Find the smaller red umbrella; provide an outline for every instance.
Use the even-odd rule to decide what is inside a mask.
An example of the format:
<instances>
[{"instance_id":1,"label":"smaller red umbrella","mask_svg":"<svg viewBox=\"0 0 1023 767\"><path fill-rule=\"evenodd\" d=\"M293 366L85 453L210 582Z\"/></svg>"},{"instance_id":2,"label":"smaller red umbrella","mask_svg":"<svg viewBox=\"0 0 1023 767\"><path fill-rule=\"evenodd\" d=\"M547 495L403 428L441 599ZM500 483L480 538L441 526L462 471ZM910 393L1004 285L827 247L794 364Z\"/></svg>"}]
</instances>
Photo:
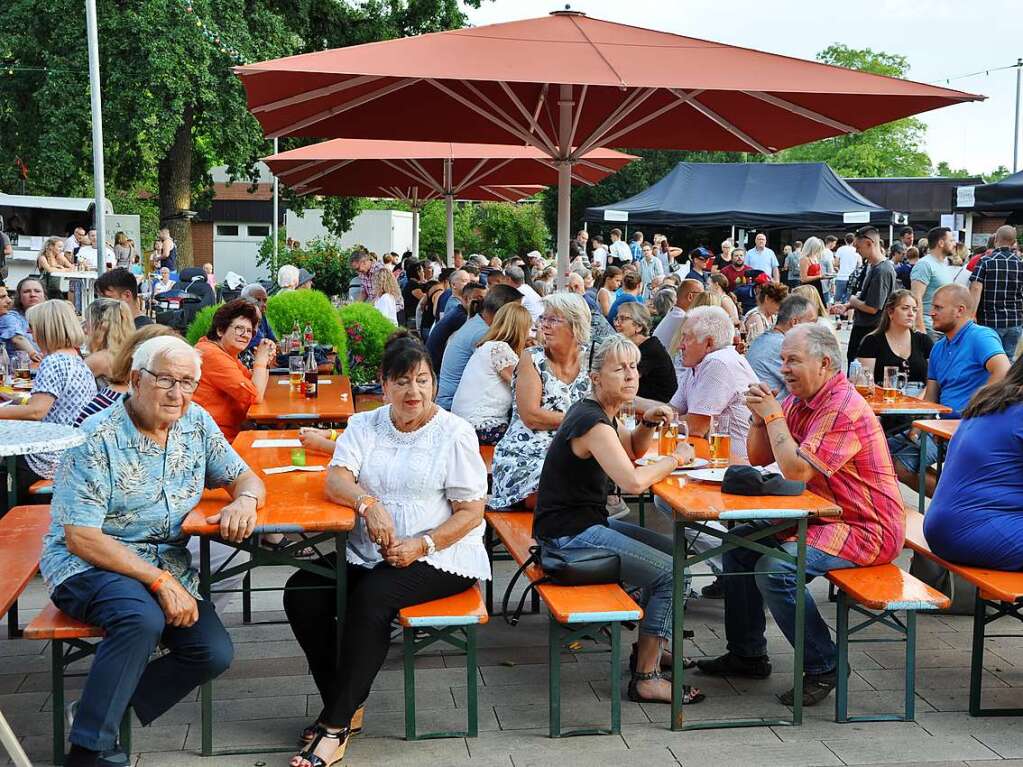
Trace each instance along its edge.
<instances>
[{"instance_id":1,"label":"smaller red umbrella","mask_svg":"<svg viewBox=\"0 0 1023 767\"><path fill-rule=\"evenodd\" d=\"M368 139L336 139L280 153L263 159L279 180L300 194L381 197L405 200L410 203L413 213L413 252L418 256L418 212L427 200L444 198L447 206L447 263L453 262L453 203L455 199L519 201L533 195L545 185L558 183L558 168L548 155L532 146L376 140ZM581 157L573 169L573 183L594 184L637 158L614 150L596 149Z\"/></svg>"}]
</instances>

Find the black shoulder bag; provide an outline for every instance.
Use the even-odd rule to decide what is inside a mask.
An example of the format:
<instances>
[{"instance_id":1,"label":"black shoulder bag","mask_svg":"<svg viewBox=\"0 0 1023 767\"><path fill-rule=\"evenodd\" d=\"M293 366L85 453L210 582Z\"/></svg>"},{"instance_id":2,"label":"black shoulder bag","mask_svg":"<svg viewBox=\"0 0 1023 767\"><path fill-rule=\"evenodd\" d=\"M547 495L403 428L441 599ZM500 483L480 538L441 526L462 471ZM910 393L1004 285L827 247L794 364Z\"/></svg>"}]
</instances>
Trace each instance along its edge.
<instances>
[{"instance_id":1,"label":"black shoulder bag","mask_svg":"<svg viewBox=\"0 0 1023 767\"><path fill-rule=\"evenodd\" d=\"M561 549L546 547L539 543L530 548L530 556L518 569L509 582L502 601L502 614L508 624L513 626L518 623L527 597L537 586L546 583L565 586L575 586L618 583L620 579L620 558L618 554L607 549L594 547ZM508 607L512 591L517 581L527 568L534 564L540 567L545 576L525 587L514 613L509 613Z\"/></svg>"}]
</instances>

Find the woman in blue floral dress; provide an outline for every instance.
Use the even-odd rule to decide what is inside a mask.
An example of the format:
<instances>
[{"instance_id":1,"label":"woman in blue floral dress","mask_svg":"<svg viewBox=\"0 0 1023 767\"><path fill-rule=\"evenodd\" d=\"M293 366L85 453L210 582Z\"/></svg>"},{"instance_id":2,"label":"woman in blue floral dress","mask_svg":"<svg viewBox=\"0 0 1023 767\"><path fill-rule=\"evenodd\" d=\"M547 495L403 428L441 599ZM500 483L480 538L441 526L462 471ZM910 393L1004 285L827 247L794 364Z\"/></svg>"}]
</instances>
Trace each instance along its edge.
<instances>
[{"instance_id":1,"label":"woman in blue floral dress","mask_svg":"<svg viewBox=\"0 0 1023 767\"><path fill-rule=\"evenodd\" d=\"M581 296L569 293L557 293L544 298L544 311L539 321L539 338L543 346L527 349L521 356L512 380L513 398L512 417L508 430L495 449L493 461L493 490L489 505L496 510L525 504L528 508L536 491L547 450L565 414L571 406L588 395L590 390L587 354L591 323L590 311Z\"/></svg>"}]
</instances>

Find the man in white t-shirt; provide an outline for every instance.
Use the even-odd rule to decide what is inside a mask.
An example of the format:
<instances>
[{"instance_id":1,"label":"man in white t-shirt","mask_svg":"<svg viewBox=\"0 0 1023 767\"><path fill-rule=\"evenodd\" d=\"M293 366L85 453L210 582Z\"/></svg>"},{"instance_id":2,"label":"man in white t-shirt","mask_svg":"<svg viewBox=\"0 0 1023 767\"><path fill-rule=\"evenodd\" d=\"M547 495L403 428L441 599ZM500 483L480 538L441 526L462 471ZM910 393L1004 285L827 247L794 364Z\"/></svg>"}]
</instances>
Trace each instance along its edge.
<instances>
[{"instance_id":1,"label":"man in white t-shirt","mask_svg":"<svg viewBox=\"0 0 1023 767\"><path fill-rule=\"evenodd\" d=\"M770 275L773 282L779 282L779 266L775 252L767 246L766 234L758 233L755 238L755 247L747 251L745 258L745 262L748 268L758 270Z\"/></svg>"},{"instance_id":2,"label":"man in white t-shirt","mask_svg":"<svg viewBox=\"0 0 1023 767\"><path fill-rule=\"evenodd\" d=\"M653 332L654 336L658 338L665 349L669 348L672 340L678 329L683 323L687 313L696 299L705 289L703 283L695 279L685 279L676 293L676 304L660 321Z\"/></svg>"},{"instance_id":3,"label":"man in white t-shirt","mask_svg":"<svg viewBox=\"0 0 1023 767\"><path fill-rule=\"evenodd\" d=\"M64 254L71 254L68 260L73 260L75 254L82 246L86 244L87 240L86 232L83 227L76 227L71 235L65 240L64 249Z\"/></svg>"},{"instance_id":4,"label":"man in white t-shirt","mask_svg":"<svg viewBox=\"0 0 1023 767\"><path fill-rule=\"evenodd\" d=\"M608 257L608 249L604 246L603 239L596 234L592 239L593 248L590 256L592 266L602 270L606 269Z\"/></svg>"},{"instance_id":5,"label":"man in white t-shirt","mask_svg":"<svg viewBox=\"0 0 1023 767\"><path fill-rule=\"evenodd\" d=\"M512 287L523 295L522 304L529 312L534 322L538 322L544 310L543 300L535 290L529 285L525 284L525 274L519 266L510 266L505 268L504 272Z\"/></svg>"},{"instance_id":6,"label":"man in white t-shirt","mask_svg":"<svg viewBox=\"0 0 1023 767\"><path fill-rule=\"evenodd\" d=\"M609 249L609 265L620 266L633 261L632 252L629 246L622 239L622 233L620 229L615 228L610 231L611 241Z\"/></svg>"},{"instance_id":7,"label":"man in white t-shirt","mask_svg":"<svg viewBox=\"0 0 1023 767\"><path fill-rule=\"evenodd\" d=\"M844 238L844 244L838 248L835 254L837 265L835 295L835 301L844 304L848 297L848 280L853 271L862 263L862 259L853 245L855 238L852 233L847 233Z\"/></svg>"}]
</instances>

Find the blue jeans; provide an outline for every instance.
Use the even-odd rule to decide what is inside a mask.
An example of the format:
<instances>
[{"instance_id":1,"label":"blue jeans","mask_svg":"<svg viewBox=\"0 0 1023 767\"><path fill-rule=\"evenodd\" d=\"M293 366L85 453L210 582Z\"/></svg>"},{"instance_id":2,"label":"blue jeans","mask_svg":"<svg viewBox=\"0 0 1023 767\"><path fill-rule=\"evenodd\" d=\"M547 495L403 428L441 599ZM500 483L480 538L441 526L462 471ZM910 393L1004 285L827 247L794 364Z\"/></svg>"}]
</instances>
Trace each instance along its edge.
<instances>
[{"instance_id":1,"label":"blue jeans","mask_svg":"<svg viewBox=\"0 0 1023 767\"><path fill-rule=\"evenodd\" d=\"M71 743L91 750L104 751L114 749L121 719L130 704L143 725L148 725L200 685L226 671L233 657L233 645L211 602L198 600L199 619L192 627L178 628L167 625L163 611L154 597L142 583L126 576L95 568L66 579L54 591L51 598L57 607L72 617L105 630L105 637L99 644L81 696L69 738ZM150 655L161 641L169 652L150 662Z\"/></svg>"},{"instance_id":2,"label":"blue jeans","mask_svg":"<svg viewBox=\"0 0 1023 767\"><path fill-rule=\"evenodd\" d=\"M1016 348L1019 343L1023 327L1019 326L1005 328L994 328L1002 342L1003 348L1010 361L1014 360Z\"/></svg>"},{"instance_id":3,"label":"blue jeans","mask_svg":"<svg viewBox=\"0 0 1023 767\"><path fill-rule=\"evenodd\" d=\"M765 604L790 644L794 644L796 565L746 549L733 549L722 555L725 576L736 573L740 575L723 578L725 601L725 627L728 651L745 659L762 656L767 654ZM806 589L804 672L815 676L833 671L837 662L836 647L810 593ZM854 567L854 563L807 545L806 552L806 582L831 570ZM782 549L795 557L797 549L796 541L782 542L773 536L759 541L765 545ZM749 535L771 523L765 521L746 524L733 529L734 535ZM753 578L741 575L753 572Z\"/></svg>"},{"instance_id":4,"label":"blue jeans","mask_svg":"<svg viewBox=\"0 0 1023 767\"><path fill-rule=\"evenodd\" d=\"M890 436L887 441L892 458L897 461L912 473L918 474L920 470L920 448L919 443L910 441L905 432ZM935 439L929 439L925 459L928 467L934 464L938 459L938 446Z\"/></svg>"},{"instance_id":5,"label":"blue jeans","mask_svg":"<svg viewBox=\"0 0 1023 767\"><path fill-rule=\"evenodd\" d=\"M668 537L636 525L608 519L608 526L594 525L574 536L563 536L546 540L545 544L558 549L583 548L603 548L619 554L621 565L621 579L626 585L640 589L639 601L645 613L640 625L641 633L667 638L671 638L673 589L672 541Z\"/></svg>"},{"instance_id":6,"label":"blue jeans","mask_svg":"<svg viewBox=\"0 0 1023 767\"><path fill-rule=\"evenodd\" d=\"M844 303L848 297L847 293L848 279L835 279L835 301L839 303Z\"/></svg>"}]
</instances>

